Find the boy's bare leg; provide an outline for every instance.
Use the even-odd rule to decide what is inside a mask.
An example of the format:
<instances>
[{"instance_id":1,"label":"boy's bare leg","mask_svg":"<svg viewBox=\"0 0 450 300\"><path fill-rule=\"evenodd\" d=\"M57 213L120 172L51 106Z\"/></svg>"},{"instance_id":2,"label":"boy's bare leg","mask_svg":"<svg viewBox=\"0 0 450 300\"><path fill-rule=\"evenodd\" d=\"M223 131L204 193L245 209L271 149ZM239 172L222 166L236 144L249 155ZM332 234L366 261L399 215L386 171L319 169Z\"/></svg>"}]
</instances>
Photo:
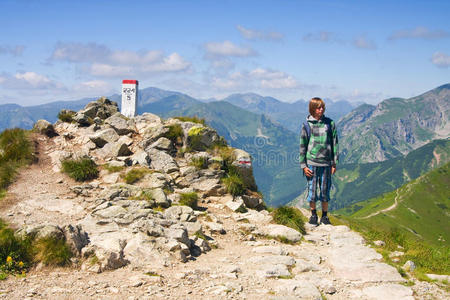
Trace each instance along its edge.
<instances>
[{"instance_id":1,"label":"boy's bare leg","mask_svg":"<svg viewBox=\"0 0 450 300\"><path fill-rule=\"evenodd\" d=\"M322 207L322 211L323 211L327 212L328 210L328 202L321 202Z\"/></svg>"},{"instance_id":2,"label":"boy's bare leg","mask_svg":"<svg viewBox=\"0 0 450 300\"><path fill-rule=\"evenodd\" d=\"M316 203L313 201L308 202L310 203L310 206L311 210L317 209L316 208Z\"/></svg>"}]
</instances>

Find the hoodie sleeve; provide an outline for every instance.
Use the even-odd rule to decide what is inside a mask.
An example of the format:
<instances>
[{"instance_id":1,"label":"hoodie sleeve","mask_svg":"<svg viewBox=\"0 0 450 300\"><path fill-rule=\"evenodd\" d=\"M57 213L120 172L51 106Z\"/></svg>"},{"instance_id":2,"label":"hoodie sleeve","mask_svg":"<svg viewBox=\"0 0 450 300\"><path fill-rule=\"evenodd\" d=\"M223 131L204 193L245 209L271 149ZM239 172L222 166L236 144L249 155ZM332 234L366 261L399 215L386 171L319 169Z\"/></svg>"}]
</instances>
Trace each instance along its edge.
<instances>
[{"instance_id":1,"label":"hoodie sleeve","mask_svg":"<svg viewBox=\"0 0 450 300\"><path fill-rule=\"evenodd\" d=\"M333 154L332 165L336 165L338 163L339 157L339 151L338 136L336 126L334 121L333 120L331 124L332 126L332 140L333 146L332 144Z\"/></svg>"},{"instance_id":2,"label":"hoodie sleeve","mask_svg":"<svg viewBox=\"0 0 450 300\"><path fill-rule=\"evenodd\" d=\"M306 167L307 167L306 160L306 158L308 143L307 133L304 124L302 124L300 138L300 151L299 158L300 166L302 170Z\"/></svg>"}]
</instances>

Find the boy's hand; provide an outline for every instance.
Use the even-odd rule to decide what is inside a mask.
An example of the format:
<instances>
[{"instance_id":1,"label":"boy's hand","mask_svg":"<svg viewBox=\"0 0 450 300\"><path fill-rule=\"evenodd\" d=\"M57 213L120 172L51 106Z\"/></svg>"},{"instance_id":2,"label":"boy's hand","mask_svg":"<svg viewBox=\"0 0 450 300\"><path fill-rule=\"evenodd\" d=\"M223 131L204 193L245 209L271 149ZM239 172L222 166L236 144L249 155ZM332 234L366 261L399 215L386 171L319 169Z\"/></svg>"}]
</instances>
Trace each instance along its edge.
<instances>
[{"instance_id":1,"label":"boy's hand","mask_svg":"<svg viewBox=\"0 0 450 300\"><path fill-rule=\"evenodd\" d=\"M312 169L311 171L308 167L306 167L304 168L303 169L304 174L308 177L312 177L313 175Z\"/></svg>"},{"instance_id":2,"label":"boy's hand","mask_svg":"<svg viewBox=\"0 0 450 300\"><path fill-rule=\"evenodd\" d=\"M335 174L336 170L336 166L331 166L331 173L332 175Z\"/></svg>"}]
</instances>

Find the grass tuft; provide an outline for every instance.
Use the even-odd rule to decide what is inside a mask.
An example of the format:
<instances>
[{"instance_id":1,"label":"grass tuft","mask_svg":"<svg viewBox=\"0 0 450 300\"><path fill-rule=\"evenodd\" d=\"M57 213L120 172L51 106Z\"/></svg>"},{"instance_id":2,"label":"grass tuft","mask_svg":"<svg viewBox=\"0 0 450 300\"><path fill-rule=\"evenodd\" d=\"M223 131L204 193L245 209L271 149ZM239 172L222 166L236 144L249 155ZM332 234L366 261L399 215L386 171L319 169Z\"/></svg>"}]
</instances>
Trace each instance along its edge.
<instances>
[{"instance_id":1,"label":"grass tuft","mask_svg":"<svg viewBox=\"0 0 450 300\"><path fill-rule=\"evenodd\" d=\"M190 163L190 165L194 166L197 170L204 169L208 168L208 158L206 157L201 156L199 157L193 157Z\"/></svg>"},{"instance_id":2,"label":"grass tuft","mask_svg":"<svg viewBox=\"0 0 450 300\"><path fill-rule=\"evenodd\" d=\"M138 181L143 178L146 174L150 172L150 170L149 169L141 168L135 168L126 173L123 177L124 181L128 184L132 184Z\"/></svg>"},{"instance_id":3,"label":"grass tuft","mask_svg":"<svg viewBox=\"0 0 450 300\"><path fill-rule=\"evenodd\" d=\"M85 181L97 178L99 173L97 166L93 160L89 158L85 157L80 159L67 159L62 161L62 171L68 174L69 176L77 181Z\"/></svg>"},{"instance_id":4,"label":"grass tuft","mask_svg":"<svg viewBox=\"0 0 450 300\"><path fill-rule=\"evenodd\" d=\"M179 204L182 205L191 207L192 209L196 209L198 206L198 194L194 192L190 192L192 193L181 193L180 195L180 199Z\"/></svg>"},{"instance_id":5,"label":"grass tuft","mask_svg":"<svg viewBox=\"0 0 450 300\"><path fill-rule=\"evenodd\" d=\"M180 116L178 117L174 117L174 118L179 120L183 122L191 122L201 124L205 126L206 126L206 124L205 119L197 117L198 116L190 117L184 116Z\"/></svg>"},{"instance_id":6,"label":"grass tuft","mask_svg":"<svg viewBox=\"0 0 450 300\"><path fill-rule=\"evenodd\" d=\"M287 226L296 230L304 234L305 234L303 215L299 209L292 207L282 206L275 209L272 213L273 218L276 223Z\"/></svg>"},{"instance_id":7,"label":"grass tuft","mask_svg":"<svg viewBox=\"0 0 450 300\"><path fill-rule=\"evenodd\" d=\"M227 174L229 175L221 180L224 184L227 192L234 196L239 196L244 194L245 192L245 185L243 180L239 174L235 173L233 174Z\"/></svg>"},{"instance_id":8,"label":"grass tuft","mask_svg":"<svg viewBox=\"0 0 450 300\"><path fill-rule=\"evenodd\" d=\"M35 254L35 260L41 262L46 265L53 266L62 266L69 265L72 254L68 245L61 239L57 239L53 237L46 237L35 241L33 246Z\"/></svg>"},{"instance_id":9,"label":"grass tuft","mask_svg":"<svg viewBox=\"0 0 450 300\"><path fill-rule=\"evenodd\" d=\"M6 188L12 183L17 173L17 169L22 166L31 163L34 159L32 143L29 138L29 132L21 129L16 128L14 129L5 129L0 135L0 199L4 196Z\"/></svg>"}]
</instances>

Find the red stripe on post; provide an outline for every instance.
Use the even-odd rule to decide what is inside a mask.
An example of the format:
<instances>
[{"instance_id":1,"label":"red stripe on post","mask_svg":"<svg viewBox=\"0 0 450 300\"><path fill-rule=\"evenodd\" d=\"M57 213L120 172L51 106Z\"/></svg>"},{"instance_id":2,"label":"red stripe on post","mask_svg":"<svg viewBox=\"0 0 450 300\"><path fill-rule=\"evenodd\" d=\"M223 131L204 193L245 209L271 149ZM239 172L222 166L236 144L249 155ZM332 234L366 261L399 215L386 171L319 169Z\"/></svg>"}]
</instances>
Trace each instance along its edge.
<instances>
[{"instance_id":1,"label":"red stripe on post","mask_svg":"<svg viewBox=\"0 0 450 300\"><path fill-rule=\"evenodd\" d=\"M134 84L138 85L138 81L136 80L123 80L123 84Z\"/></svg>"}]
</instances>

